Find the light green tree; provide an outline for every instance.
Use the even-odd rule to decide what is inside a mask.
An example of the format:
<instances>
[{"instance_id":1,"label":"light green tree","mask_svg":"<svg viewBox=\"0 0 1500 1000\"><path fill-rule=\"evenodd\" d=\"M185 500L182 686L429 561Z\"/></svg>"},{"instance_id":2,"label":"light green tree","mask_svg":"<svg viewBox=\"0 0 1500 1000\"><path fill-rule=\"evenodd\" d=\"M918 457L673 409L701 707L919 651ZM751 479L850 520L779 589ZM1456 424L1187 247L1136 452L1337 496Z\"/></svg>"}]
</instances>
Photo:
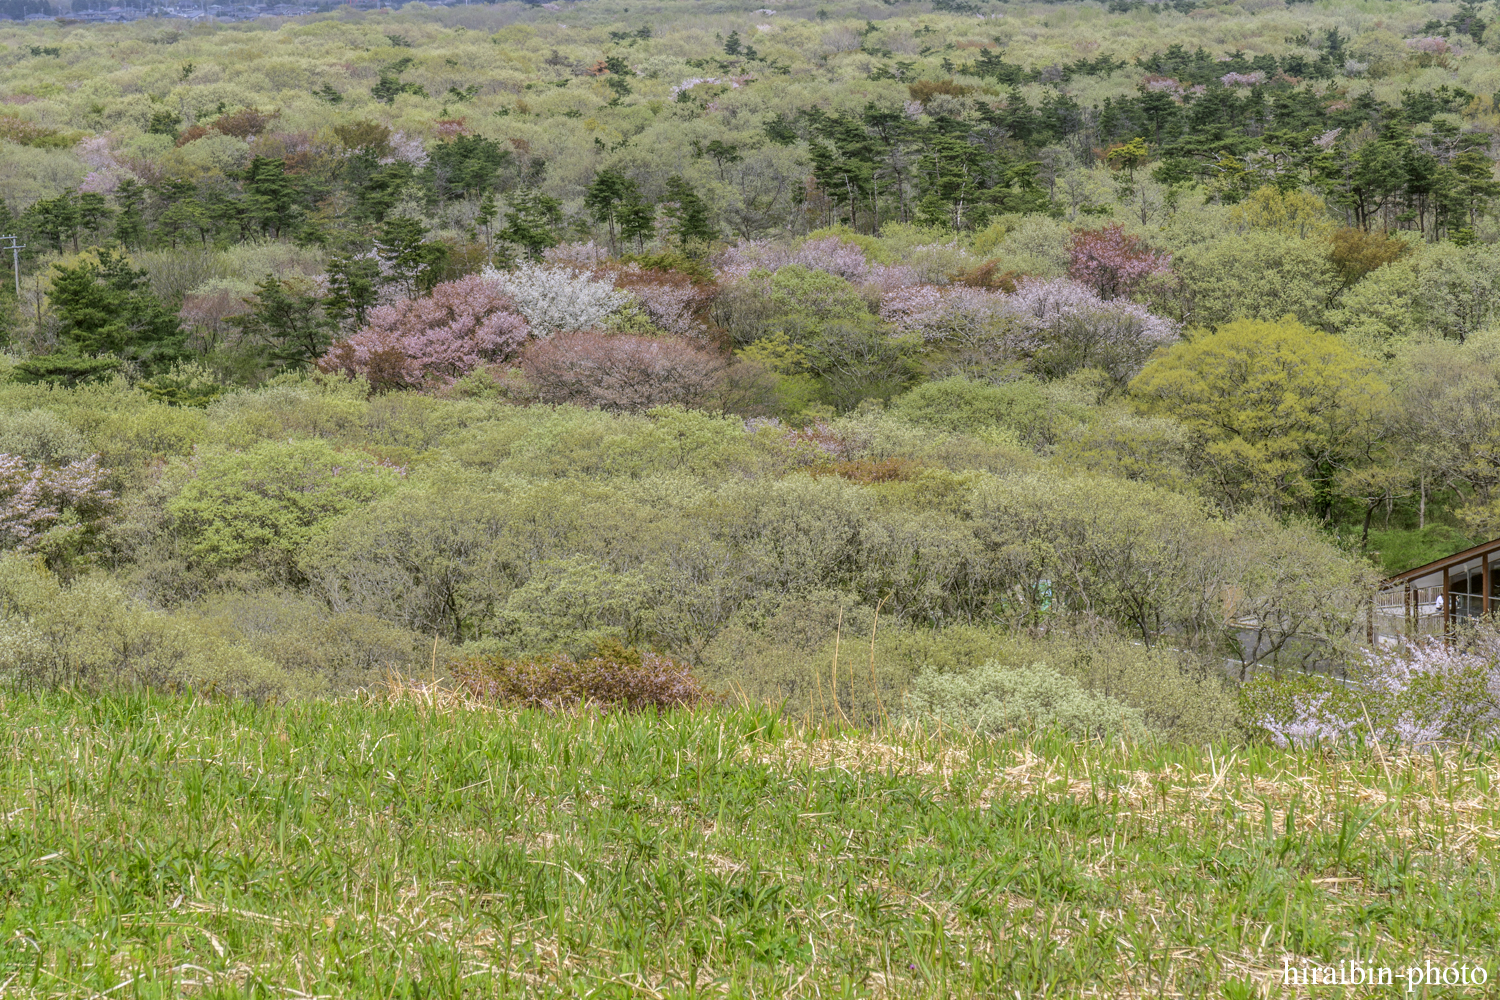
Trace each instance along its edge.
<instances>
[{"instance_id":1,"label":"light green tree","mask_svg":"<svg viewBox=\"0 0 1500 1000\"><path fill-rule=\"evenodd\" d=\"M1132 383L1131 390L1146 413L1171 416L1181 422L1196 439L1199 485L1230 512L1265 504L1278 511L1303 510L1325 519L1332 514L1340 472L1369 463L1384 426L1383 413L1390 400L1389 389L1375 373L1375 366L1329 334L1309 329L1290 317L1275 323L1243 319L1181 342L1151 362Z\"/></svg>"}]
</instances>

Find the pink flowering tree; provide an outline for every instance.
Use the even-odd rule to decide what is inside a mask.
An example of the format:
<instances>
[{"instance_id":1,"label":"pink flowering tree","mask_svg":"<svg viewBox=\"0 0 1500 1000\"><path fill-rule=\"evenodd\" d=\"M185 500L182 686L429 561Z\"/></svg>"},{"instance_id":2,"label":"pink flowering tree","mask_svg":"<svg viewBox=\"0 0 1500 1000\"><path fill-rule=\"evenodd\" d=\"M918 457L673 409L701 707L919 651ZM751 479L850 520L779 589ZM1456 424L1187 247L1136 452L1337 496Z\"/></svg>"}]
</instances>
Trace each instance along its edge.
<instances>
[{"instance_id":1,"label":"pink flowering tree","mask_svg":"<svg viewBox=\"0 0 1500 1000\"><path fill-rule=\"evenodd\" d=\"M844 242L834 235L814 240L809 240L794 248L788 245L765 240L743 240L716 255L713 262L721 278L731 279L744 277L754 270L774 271L791 264L827 272L854 282L864 282L870 275L871 267L862 249L856 245Z\"/></svg>"},{"instance_id":2,"label":"pink flowering tree","mask_svg":"<svg viewBox=\"0 0 1500 1000\"><path fill-rule=\"evenodd\" d=\"M621 268L602 269L595 274L612 276L616 288L630 294L655 327L678 336L698 337L705 332L702 315L717 291L713 283L697 283L686 275L676 271L642 268L634 263Z\"/></svg>"},{"instance_id":3,"label":"pink flowering tree","mask_svg":"<svg viewBox=\"0 0 1500 1000\"><path fill-rule=\"evenodd\" d=\"M58 467L32 463L17 455L0 454L0 549L46 553L52 562L65 554L76 553L97 531L113 507L115 496L106 486L108 471L99 467L97 455Z\"/></svg>"},{"instance_id":4,"label":"pink flowering tree","mask_svg":"<svg viewBox=\"0 0 1500 1000\"><path fill-rule=\"evenodd\" d=\"M376 308L369 313L369 324L346 340L336 343L318 363L321 370L366 377L376 389L411 388L449 384L481 365L506 361L516 357L528 338L529 325L499 285L481 275L474 275L438 285L426 296Z\"/></svg>"},{"instance_id":5,"label":"pink flowering tree","mask_svg":"<svg viewBox=\"0 0 1500 1000\"><path fill-rule=\"evenodd\" d=\"M901 288L882 297L881 316L901 333L919 335L934 357L934 375L962 374L972 378L1010 378L1022 367L1043 378L1056 379L1083 368L1102 369L1119 386L1129 381L1155 350L1176 340L1177 325L1126 299L1104 299L1089 287L1068 279L1023 279L1012 294L958 285L943 287L920 285Z\"/></svg>"},{"instance_id":6,"label":"pink flowering tree","mask_svg":"<svg viewBox=\"0 0 1500 1000\"><path fill-rule=\"evenodd\" d=\"M637 411L668 404L699 405L710 401L718 391L727 368L726 358L679 338L660 338L586 331L560 334L533 343L526 352L523 367L541 402L576 405L615 411Z\"/></svg>"},{"instance_id":7,"label":"pink flowering tree","mask_svg":"<svg viewBox=\"0 0 1500 1000\"><path fill-rule=\"evenodd\" d=\"M1146 247L1138 237L1125 233L1117 223L1098 230L1085 230L1074 234L1070 254L1069 276L1093 289L1102 298L1111 299L1132 295L1148 277L1169 272L1170 255L1157 253Z\"/></svg>"},{"instance_id":8,"label":"pink flowering tree","mask_svg":"<svg viewBox=\"0 0 1500 1000\"><path fill-rule=\"evenodd\" d=\"M1175 341L1179 332L1174 322L1152 315L1145 307L1124 299L1103 299L1088 287L1066 279L1046 281L1033 279L1022 281L1015 293L1007 297L1010 306L1019 316L1021 325L1029 331L1030 368L1042 378L1059 378L1088 367L1104 371L1119 387L1128 383L1157 349Z\"/></svg>"}]
</instances>

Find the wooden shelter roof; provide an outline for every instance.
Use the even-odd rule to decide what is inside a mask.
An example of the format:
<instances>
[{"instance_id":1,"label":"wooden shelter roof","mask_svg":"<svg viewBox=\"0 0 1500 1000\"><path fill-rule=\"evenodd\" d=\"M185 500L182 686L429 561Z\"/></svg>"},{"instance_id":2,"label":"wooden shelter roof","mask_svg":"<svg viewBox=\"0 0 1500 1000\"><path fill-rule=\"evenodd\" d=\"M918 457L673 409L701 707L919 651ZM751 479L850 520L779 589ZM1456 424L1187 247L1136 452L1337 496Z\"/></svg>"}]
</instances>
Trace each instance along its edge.
<instances>
[{"instance_id":1,"label":"wooden shelter roof","mask_svg":"<svg viewBox=\"0 0 1500 1000\"><path fill-rule=\"evenodd\" d=\"M1427 564L1404 571L1388 578L1385 582L1385 586L1406 582L1454 566L1458 566L1482 555L1500 552L1500 539L1494 539Z\"/></svg>"}]
</instances>

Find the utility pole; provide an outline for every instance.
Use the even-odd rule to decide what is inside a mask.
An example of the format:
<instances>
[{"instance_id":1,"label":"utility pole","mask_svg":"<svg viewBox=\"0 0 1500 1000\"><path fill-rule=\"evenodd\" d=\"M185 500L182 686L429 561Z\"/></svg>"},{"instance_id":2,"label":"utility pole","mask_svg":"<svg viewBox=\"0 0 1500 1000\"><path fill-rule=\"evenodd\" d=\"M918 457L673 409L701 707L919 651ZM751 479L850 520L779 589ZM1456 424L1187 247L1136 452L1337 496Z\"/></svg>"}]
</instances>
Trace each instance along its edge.
<instances>
[{"instance_id":1,"label":"utility pole","mask_svg":"<svg viewBox=\"0 0 1500 1000\"><path fill-rule=\"evenodd\" d=\"M19 267L19 250L24 249L25 245L19 243L19 237L14 235L0 235L0 240L6 240L10 241L9 247L0 247L0 251L11 249L13 256L13 273L15 281L16 297L19 302L20 296Z\"/></svg>"}]
</instances>

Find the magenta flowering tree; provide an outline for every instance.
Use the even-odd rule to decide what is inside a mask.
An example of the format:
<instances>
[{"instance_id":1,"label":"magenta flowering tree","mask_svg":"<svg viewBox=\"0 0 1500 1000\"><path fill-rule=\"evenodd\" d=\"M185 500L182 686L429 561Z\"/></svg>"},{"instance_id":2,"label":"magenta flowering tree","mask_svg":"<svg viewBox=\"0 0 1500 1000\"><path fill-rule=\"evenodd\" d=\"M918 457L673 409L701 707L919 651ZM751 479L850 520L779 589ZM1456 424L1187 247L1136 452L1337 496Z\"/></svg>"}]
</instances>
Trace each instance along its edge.
<instances>
[{"instance_id":1,"label":"magenta flowering tree","mask_svg":"<svg viewBox=\"0 0 1500 1000\"><path fill-rule=\"evenodd\" d=\"M1116 223L1099 230L1084 230L1074 234L1070 251L1069 276L1093 289L1100 298L1110 299L1128 296L1134 293L1148 277L1169 272L1170 255L1155 252L1146 247L1138 237L1128 234Z\"/></svg>"},{"instance_id":2,"label":"magenta flowering tree","mask_svg":"<svg viewBox=\"0 0 1500 1000\"><path fill-rule=\"evenodd\" d=\"M515 358L529 337L529 324L498 284L478 274L438 285L426 296L376 308L370 312L368 325L343 342L336 343L318 363L321 370L366 377L376 389L409 388L449 384L481 365L502 362Z\"/></svg>"}]
</instances>

